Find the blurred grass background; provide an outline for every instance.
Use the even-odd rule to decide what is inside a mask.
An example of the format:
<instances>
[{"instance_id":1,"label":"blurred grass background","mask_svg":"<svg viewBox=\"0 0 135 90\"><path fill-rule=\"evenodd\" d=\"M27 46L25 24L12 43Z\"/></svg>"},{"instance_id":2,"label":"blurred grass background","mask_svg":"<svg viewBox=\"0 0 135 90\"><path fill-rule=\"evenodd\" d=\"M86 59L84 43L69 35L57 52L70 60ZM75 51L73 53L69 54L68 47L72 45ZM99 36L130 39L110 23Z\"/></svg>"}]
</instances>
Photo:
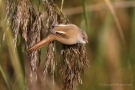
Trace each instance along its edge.
<instances>
[{"instance_id":1,"label":"blurred grass background","mask_svg":"<svg viewBox=\"0 0 135 90\"><path fill-rule=\"evenodd\" d=\"M80 83L77 90L135 90L135 33L135 0L111 0L111 4L112 4L115 11L116 16L115 18L113 14L107 5L106 0L64 0L63 11L68 18L75 24L87 32L89 38L89 42L86 46L90 67L89 69L86 65L82 86ZM38 80L34 86L29 83L30 62L28 59L27 54L24 48L23 40L19 39L17 45L18 51L14 50L13 45L13 36L12 32L10 28L7 29L5 6L5 1L0 0L0 12L1 10L0 17L0 58L0 90L27 90L25 89L34 90L40 90L40 83ZM57 86L57 90L61 87L61 82L59 72L59 65L60 61L59 58L60 49L59 45L56 45L57 49L56 55L57 61L55 76L55 81L57 85L52 88L52 85L50 85L50 79L48 78L47 86L44 86L44 90L54 90ZM41 76L45 62L46 49L47 45L41 49L41 61L40 65L38 69L38 75ZM115 20L116 17L125 37L126 44L124 44L120 35L118 26ZM37 0L31 0L34 7L37 11ZM61 0L54 0L57 5L61 8ZM5 41L2 41L3 37L2 36L4 31L6 31L5 36ZM45 36L45 34L42 35Z\"/></svg>"}]
</instances>

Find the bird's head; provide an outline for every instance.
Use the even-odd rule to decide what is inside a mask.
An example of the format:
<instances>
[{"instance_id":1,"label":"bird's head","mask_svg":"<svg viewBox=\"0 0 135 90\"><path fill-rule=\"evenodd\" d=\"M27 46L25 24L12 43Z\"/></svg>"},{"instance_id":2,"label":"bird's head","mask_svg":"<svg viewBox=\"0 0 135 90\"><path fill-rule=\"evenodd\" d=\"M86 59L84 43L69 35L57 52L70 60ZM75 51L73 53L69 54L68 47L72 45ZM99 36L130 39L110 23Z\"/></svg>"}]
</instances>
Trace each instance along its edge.
<instances>
[{"instance_id":1,"label":"bird's head","mask_svg":"<svg viewBox=\"0 0 135 90\"><path fill-rule=\"evenodd\" d=\"M88 37L85 31L83 30L81 30L81 38L80 41L79 39L80 43L86 44L84 43L88 43Z\"/></svg>"}]
</instances>

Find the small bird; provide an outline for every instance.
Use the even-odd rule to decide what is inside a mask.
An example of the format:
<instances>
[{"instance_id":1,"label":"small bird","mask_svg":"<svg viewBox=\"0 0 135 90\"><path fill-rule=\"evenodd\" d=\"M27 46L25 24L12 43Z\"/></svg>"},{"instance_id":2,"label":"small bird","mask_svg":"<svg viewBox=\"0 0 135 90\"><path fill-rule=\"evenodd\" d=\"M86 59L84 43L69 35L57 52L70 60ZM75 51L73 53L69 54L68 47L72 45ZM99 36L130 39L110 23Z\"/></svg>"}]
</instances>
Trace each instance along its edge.
<instances>
[{"instance_id":1,"label":"small bird","mask_svg":"<svg viewBox=\"0 0 135 90\"><path fill-rule=\"evenodd\" d=\"M57 25L54 25L52 30L49 31L51 31L47 37L48 38L46 38L34 45L27 50L30 52L31 52L40 48L46 44L55 40L63 44L70 45L76 44L79 43L83 44L88 43L88 40L86 32L77 27L76 25L72 24L61 24Z\"/></svg>"}]
</instances>

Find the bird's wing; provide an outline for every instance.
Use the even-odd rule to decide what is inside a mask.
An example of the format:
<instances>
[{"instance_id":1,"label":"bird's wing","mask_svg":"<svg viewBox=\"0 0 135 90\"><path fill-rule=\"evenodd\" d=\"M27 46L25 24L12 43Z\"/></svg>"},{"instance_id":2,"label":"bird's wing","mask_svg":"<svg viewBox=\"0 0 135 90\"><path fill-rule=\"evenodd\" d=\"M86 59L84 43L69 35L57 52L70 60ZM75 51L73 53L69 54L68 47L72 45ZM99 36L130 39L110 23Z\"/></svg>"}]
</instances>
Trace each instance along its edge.
<instances>
[{"instance_id":1,"label":"bird's wing","mask_svg":"<svg viewBox=\"0 0 135 90\"><path fill-rule=\"evenodd\" d=\"M57 25L58 24L54 25L53 24L53 28L54 29L50 30L52 34L53 34L61 38L65 38L68 39L69 38L66 33L72 30L74 30L75 27L76 29L75 25L71 24L61 24Z\"/></svg>"},{"instance_id":2,"label":"bird's wing","mask_svg":"<svg viewBox=\"0 0 135 90\"><path fill-rule=\"evenodd\" d=\"M50 30L52 34L56 35L57 37L62 38L68 39L68 36L64 33L66 32L60 31Z\"/></svg>"},{"instance_id":3,"label":"bird's wing","mask_svg":"<svg viewBox=\"0 0 135 90\"><path fill-rule=\"evenodd\" d=\"M67 39L69 38L64 32L60 31L56 31L56 36L61 37Z\"/></svg>"}]
</instances>

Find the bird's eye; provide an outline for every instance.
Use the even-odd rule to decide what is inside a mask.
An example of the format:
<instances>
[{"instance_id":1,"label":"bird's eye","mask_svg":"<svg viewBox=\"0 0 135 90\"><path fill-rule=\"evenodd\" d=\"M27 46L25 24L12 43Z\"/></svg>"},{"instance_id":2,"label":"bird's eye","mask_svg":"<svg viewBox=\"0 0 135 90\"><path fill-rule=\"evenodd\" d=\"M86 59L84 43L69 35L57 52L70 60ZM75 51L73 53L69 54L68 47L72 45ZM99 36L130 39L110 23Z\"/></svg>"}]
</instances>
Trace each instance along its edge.
<instances>
[{"instance_id":1,"label":"bird's eye","mask_svg":"<svg viewBox=\"0 0 135 90\"><path fill-rule=\"evenodd\" d=\"M85 37L83 37L83 40L85 40Z\"/></svg>"}]
</instances>

